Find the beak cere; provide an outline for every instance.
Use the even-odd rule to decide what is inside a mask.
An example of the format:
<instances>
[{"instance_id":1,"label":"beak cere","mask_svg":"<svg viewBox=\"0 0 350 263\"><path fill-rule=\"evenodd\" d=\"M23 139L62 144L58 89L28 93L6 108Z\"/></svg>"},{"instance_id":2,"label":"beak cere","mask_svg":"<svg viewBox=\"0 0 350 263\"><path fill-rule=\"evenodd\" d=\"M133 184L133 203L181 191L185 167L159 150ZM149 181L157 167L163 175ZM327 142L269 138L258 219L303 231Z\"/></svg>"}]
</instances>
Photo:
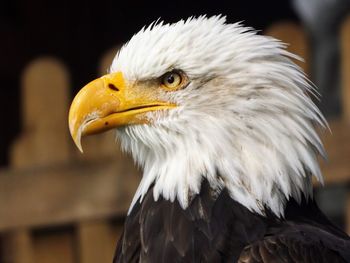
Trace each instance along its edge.
<instances>
[{"instance_id":1,"label":"beak cere","mask_svg":"<svg viewBox=\"0 0 350 263\"><path fill-rule=\"evenodd\" d=\"M77 147L82 153L81 138L85 135L95 134L103 132L113 128L134 124L145 124L149 123L145 115L147 112L152 111L168 109L176 107L173 103L163 102L156 99L155 89L141 87L135 83L130 84L126 83L121 72L106 75L91 82L81 89L72 102L69 113L69 127L71 135Z\"/></svg>"}]
</instances>

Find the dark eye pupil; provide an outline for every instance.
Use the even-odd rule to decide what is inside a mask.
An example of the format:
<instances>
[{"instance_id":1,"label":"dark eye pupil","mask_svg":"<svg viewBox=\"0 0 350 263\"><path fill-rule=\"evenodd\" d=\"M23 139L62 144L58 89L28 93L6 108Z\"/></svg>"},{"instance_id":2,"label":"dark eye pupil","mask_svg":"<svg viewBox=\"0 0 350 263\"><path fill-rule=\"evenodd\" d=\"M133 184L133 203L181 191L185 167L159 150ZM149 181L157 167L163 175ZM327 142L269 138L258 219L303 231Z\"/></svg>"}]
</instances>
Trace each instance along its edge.
<instances>
[{"instance_id":1,"label":"dark eye pupil","mask_svg":"<svg viewBox=\"0 0 350 263\"><path fill-rule=\"evenodd\" d=\"M175 78L174 77L172 74L167 77L167 82L170 84L174 83Z\"/></svg>"}]
</instances>

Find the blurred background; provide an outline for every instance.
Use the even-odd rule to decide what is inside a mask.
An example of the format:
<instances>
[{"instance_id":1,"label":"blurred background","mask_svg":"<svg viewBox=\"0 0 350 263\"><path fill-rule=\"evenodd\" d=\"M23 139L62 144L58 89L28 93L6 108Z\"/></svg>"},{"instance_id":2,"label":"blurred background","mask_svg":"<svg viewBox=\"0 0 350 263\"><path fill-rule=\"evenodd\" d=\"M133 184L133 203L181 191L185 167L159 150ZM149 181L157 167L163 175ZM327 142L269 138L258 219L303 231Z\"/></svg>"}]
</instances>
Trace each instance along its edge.
<instances>
[{"instance_id":1,"label":"blurred background","mask_svg":"<svg viewBox=\"0 0 350 263\"><path fill-rule=\"evenodd\" d=\"M111 132L84 141L84 155L80 154L69 137L67 122L68 107L74 95L85 84L106 72L118 48L142 27L159 18L167 22L174 22L192 15L208 15L225 14L229 22L244 21L245 25L258 29L259 33L274 36L288 43L288 49L304 58L305 62L299 64L319 88L323 98L318 104L329 120L332 133L320 131L329 155L328 162L320 160L325 178L325 188L315 183L315 195L322 209L340 227L350 233L350 197L348 188L350 179L350 0L326 0L254 1L250 0L220 1L119 1L115 0L83 1L5 0L0 3L0 75L1 85L0 108L1 115L0 146L0 262L26 263L41 262L103 263L111 262L117 239L121 232L124 217L141 176L128 156L121 154Z\"/></svg>"}]
</instances>

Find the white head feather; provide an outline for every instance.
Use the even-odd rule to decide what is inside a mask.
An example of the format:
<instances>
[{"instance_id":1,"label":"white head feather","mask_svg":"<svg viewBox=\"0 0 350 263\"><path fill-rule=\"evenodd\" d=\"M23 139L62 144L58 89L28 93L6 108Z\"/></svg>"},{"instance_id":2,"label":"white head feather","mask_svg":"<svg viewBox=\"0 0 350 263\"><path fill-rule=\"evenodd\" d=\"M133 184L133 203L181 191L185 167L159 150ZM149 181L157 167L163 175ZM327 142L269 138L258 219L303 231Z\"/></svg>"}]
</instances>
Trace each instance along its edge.
<instances>
[{"instance_id":1,"label":"white head feather","mask_svg":"<svg viewBox=\"0 0 350 263\"><path fill-rule=\"evenodd\" d=\"M317 93L301 71L289 58L295 56L285 50L284 44L270 37L258 35L254 31L239 24L226 24L224 17L217 16L209 18L202 16L173 24L154 24L138 32L118 53L111 67L111 72L122 71L127 81L143 80L158 77L172 69L180 69L189 77L190 83L185 89L160 95L164 98L180 106L168 112L152 112L147 116L154 121L152 125L136 125L118 129L117 134L124 149L132 154L137 163L143 167L144 174L131 206L138 200L143 198L150 186L154 184L153 193L156 201L160 196L173 202L176 198L183 208L187 207L193 195L199 193L202 180L206 178L214 189L218 191L227 187L231 197L252 211L263 214L266 207L270 209L278 216L283 216L285 203L291 197L300 200L302 193L307 197L312 194L311 178L313 174L322 182L322 177L317 159L318 154L324 155L323 146L314 128L314 124L327 125L322 115L309 97L307 93Z\"/></svg>"}]
</instances>

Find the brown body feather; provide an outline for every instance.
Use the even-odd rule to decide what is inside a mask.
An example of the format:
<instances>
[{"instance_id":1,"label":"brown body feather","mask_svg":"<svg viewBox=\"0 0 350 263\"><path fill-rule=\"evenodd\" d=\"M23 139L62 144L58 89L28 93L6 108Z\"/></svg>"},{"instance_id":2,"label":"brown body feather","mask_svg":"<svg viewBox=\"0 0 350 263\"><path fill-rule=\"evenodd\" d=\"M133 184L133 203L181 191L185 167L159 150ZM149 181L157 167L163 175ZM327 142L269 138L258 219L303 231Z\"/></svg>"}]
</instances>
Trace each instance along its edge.
<instances>
[{"instance_id":1,"label":"brown body feather","mask_svg":"<svg viewBox=\"0 0 350 263\"><path fill-rule=\"evenodd\" d=\"M230 197L225 188L218 196L214 194L206 180L202 185L201 191L192 201L189 207L185 210L181 208L177 201L173 202L162 199L154 201L151 187L143 201L136 204L125 222L125 228L117 248L114 263L149 262L218 262L261 263L299 262L303 263L320 262L350 262L350 240L348 236L331 224L318 208L314 201L303 201L300 205L292 199L287 203L285 219L279 219L269 212L264 216L253 213Z\"/></svg>"}]
</instances>

